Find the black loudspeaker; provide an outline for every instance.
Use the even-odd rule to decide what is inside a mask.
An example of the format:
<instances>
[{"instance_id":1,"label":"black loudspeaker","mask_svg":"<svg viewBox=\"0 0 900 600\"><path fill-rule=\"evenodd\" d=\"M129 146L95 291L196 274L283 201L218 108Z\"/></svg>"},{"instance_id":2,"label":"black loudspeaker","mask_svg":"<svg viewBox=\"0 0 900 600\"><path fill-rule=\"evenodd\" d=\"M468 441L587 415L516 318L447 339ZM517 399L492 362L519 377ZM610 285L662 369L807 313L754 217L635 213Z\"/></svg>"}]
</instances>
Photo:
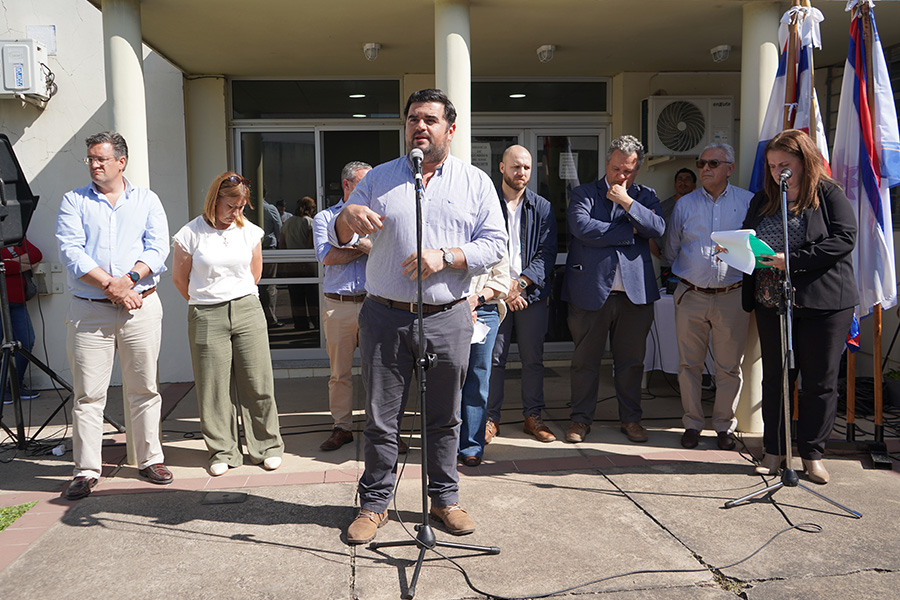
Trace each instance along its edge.
<instances>
[{"instance_id":1,"label":"black loudspeaker","mask_svg":"<svg viewBox=\"0 0 900 600\"><path fill-rule=\"evenodd\" d=\"M32 193L17 159L9 138L4 134L0 134L0 243L3 247L16 246L22 243L39 198Z\"/></svg>"}]
</instances>

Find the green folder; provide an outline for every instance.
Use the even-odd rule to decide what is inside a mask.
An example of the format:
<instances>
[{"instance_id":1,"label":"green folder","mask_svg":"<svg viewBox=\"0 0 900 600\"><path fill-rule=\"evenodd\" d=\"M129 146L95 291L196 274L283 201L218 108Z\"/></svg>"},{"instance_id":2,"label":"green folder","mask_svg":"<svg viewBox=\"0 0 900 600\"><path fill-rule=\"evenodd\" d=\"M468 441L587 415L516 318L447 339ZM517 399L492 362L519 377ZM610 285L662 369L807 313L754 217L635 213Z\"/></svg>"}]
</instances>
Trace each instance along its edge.
<instances>
[{"instance_id":1,"label":"green folder","mask_svg":"<svg viewBox=\"0 0 900 600\"><path fill-rule=\"evenodd\" d=\"M760 260L760 255L772 255L776 254L768 244L752 234L749 237L749 242L751 250L756 258L756 268L772 268L771 264Z\"/></svg>"}]
</instances>

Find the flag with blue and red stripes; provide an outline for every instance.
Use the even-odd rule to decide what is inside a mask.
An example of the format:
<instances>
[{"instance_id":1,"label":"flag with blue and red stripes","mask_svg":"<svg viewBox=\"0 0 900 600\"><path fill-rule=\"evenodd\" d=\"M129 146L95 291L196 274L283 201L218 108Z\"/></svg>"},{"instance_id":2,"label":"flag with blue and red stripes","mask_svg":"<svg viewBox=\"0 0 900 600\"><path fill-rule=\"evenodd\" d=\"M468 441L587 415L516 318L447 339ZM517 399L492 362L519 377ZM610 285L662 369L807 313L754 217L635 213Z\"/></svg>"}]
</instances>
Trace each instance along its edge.
<instances>
[{"instance_id":1,"label":"flag with blue and red stripes","mask_svg":"<svg viewBox=\"0 0 900 600\"><path fill-rule=\"evenodd\" d=\"M777 73L761 130L749 189L754 192L762 189L768 171L765 154L765 148L769 141L784 129L784 110L787 105L790 109L789 128L798 129L810 134L812 117L815 112L816 143L823 157L824 165L829 172L827 143L815 88L812 84L813 48L822 48L819 23L825 19L821 12L816 8L796 6L787 11L782 17L779 29L779 42L782 49ZM794 55L790 54L789 27L793 19L797 19L799 42ZM793 89L786 95L789 68L796 74Z\"/></svg>"},{"instance_id":2,"label":"flag with blue and red stripes","mask_svg":"<svg viewBox=\"0 0 900 600\"><path fill-rule=\"evenodd\" d=\"M889 188L900 184L900 134L889 74L877 30L871 0L849 2L848 10L853 9L850 27L849 49L844 70L832 164L833 176L842 186L856 213L858 221L857 244L853 256L860 297L857 314L864 317L879 302L885 309L897 303L893 232ZM871 51L867 53L864 24L871 28ZM867 65L866 55L871 54L873 65Z\"/></svg>"}]
</instances>

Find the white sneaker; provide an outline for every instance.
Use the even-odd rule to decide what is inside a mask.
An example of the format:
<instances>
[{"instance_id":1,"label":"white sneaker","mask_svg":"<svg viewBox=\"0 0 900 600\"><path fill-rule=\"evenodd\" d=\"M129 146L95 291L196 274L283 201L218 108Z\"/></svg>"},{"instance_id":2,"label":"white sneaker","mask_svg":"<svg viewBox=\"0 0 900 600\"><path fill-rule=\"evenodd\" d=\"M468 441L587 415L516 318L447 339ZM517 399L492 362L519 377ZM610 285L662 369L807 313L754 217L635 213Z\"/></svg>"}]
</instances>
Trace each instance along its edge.
<instances>
[{"instance_id":1,"label":"white sneaker","mask_svg":"<svg viewBox=\"0 0 900 600\"><path fill-rule=\"evenodd\" d=\"M278 469L282 463L282 458L279 456L272 456L265 459L263 463L263 468L270 471Z\"/></svg>"},{"instance_id":2,"label":"white sneaker","mask_svg":"<svg viewBox=\"0 0 900 600\"><path fill-rule=\"evenodd\" d=\"M222 462L212 464L209 468L209 472L212 476L216 477L222 475L228 471L229 467L226 463Z\"/></svg>"}]
</instances>

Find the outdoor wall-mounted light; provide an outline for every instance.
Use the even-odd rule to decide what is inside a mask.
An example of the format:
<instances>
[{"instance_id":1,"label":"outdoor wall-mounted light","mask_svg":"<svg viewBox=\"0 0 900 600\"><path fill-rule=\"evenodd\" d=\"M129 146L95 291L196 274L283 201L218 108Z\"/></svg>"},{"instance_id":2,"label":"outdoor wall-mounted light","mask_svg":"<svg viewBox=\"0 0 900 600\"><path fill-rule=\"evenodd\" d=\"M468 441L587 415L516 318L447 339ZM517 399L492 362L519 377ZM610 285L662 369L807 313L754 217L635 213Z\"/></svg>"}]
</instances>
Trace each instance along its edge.
<instances>
[{"instance_id":1,"label":"outdoor wall-mounted light","mask_svg":"<svg viewBox=\"0 0 900 600\"><path fill-rule=\"evenodd\" d=\"M378 56L381 47L381 43L366 43L363 48L364 54L367 60L372 61L376 60Z\"/></svg>"},{"instance_id":2,"label":"outdoor wall-mounted light","mask_svg":"<svg viewBox=\"0 0 900 600\"><path fill-rule=\"evenodd\" d=\"M550 44L540 46L537 50L537 54L539 59L541 63L546 63L552 60L556 47L557 46Z\"/></svg>"},{"instance_id":3,"label":"outdoor wall-mounted light","mask_svg":"<svg viewBox=\"0 0 900 600\"><path fill-rule=\"evenodd\" d=\"M720 45L715 47L710 50L711 55L714 62L719 63L724 61L728 58L730 53L731 47L730 45Z\"/></svg>"}]
</instances>

